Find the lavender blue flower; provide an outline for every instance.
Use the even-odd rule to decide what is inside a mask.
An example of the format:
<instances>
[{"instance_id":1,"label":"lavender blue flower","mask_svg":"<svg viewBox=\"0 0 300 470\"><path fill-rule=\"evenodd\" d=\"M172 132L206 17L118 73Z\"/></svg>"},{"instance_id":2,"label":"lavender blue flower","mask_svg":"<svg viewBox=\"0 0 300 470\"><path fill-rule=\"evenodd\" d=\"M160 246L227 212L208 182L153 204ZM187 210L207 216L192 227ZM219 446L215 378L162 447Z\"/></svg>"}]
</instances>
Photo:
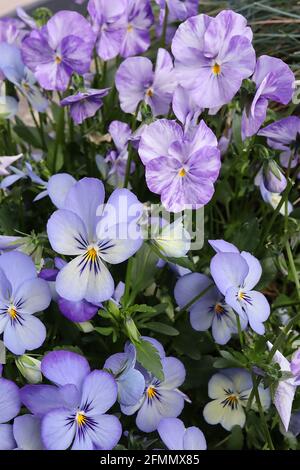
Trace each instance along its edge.
<instances>
[{"instance_id":1,"label":"lavender blue flower","mask_svg":"<svg viewBox=\"0 0 300 470\"><path fill-rule=\"evenodd\" d=\"M269 204L274 208L272 209L276 209L281 200L282 197L280 193L274 193L267 190L264 184L264 180L262 174L262 172L259 172L256 176L255 181L255 185L259 187L261 195L264 201ZM287 203L287 210L288 216L293 210L293 206L292 204L289 200ZM285 205L284 203L279 212L279 213L284 216L286 210Z\"/></svg>"},{"instance_id":2,"label":"lavender blue flower","mask_svg":"<svg viewBox=\"0 0 300 470\"><path fill-rule=\"evenodd\" d=\"M174 121L162 119L149 125L145 130L142 135L139 147L139 154L145 166L147 185L152 192L160 194L162 203L168 211L178 212L187 208L197 209L207 204L214 194L214 183L218 176L220 168L220 153L217 147L217 140L214 134L202 120L199 125L190 132L183 132L182 127Z\"/></svg>"},{"instance_id":3,"label":"lavender blue flower","mask_svg":"<svg viewBox=\"0 0 300 470\"><path fill-rule=\"evenodd\" d=\"M33 350L39 348L44 342L46 335L46 329L42 322L32 314L40 312L49 306L51 299L50 291L46 282L42 279L38 279L34 263L29 256L17 251L11 251L0 256L0 331L3 335L4 344L13 354L22 355L27 350Z\"/></svg>"},{"instance_id":4,"label":"lavender blue flower","mask_svg":"<svg viewBox=\"0 0 300 470\"><path fill-rule=\"evenodd\" d=\"M28 414L25 414L14 419L13 428L13 436L16 443L15 448L19 450L44 450L44 446L42 442L41 435L41 422L39 417Z\"/></svg>"},{"instance_id":5,"label":"lavender blue flower","mask_svg":"<svg viewBox=\"0 0 300 470\"><path fill-rule=\"evenodd\" d=\"M70 113L72 118L76 124L82 124L83 121L90 117L93 117L96 113L103 105L103 99L109 92L109 88L99 90L97 89L86 89L83 91L78 91L75 95L71 95L62 100L60 103L61 106L70 106Z\"/></svg>"},{"instance_id":6,"label":"lavender blue flower","mask_svg":"<svg viewBox=\"0 0 300 470\"><path fill-rule=\"evenodd\" d=\"M219 107L229 102L239 90L243 80L253 73L255 66L255 52L252 46L252 31L247 25L246 18L230 10L223 10L214 18L202 14L188 19L179 26L172 42L172 51L175 58L175 67L180 85L188 90L200 108L212 108Z\"/></svg>"},{"instance_id":7,"label":"lavender blue flower","mask_svg":"<svg viewBox=\"0 0 300 470\"><path fill-rule=\"evenodd\" d=\"M234 309L243 321L248 319L251 328L257 333L262 335L266 331L263 323L270 316L270 307L268 302L264 295L259 292L252 290L258 282L262 273L262 269L260 263L254 256L247 252L243 251L240 254L237 248L233 246L234 251L229 251L231 247L225 246L226 253L222 249L222 244L217 242L217 254L212 258L210 266L211 274L218 288L225 298L226 303ZM214 241L210 244L214 247Z\"/></svg>"},{"instance_id":8,"label":"lavender blue flower","mask_svg":"<svg viewBox=\"0 0 300 470\"><path fill-rule=\"evenodd\" d=\"M183 410L185 400L189 401L188 397L177 388L183 384L185 377L185 368L181 361L173 357L166 357L162 345L157 341L151 338L144 338L152 343L158 351L160 355L163 369L164 377L163 381L159 380L140 366L139 369L143 373L145 380L145 387L143 395L137 403L131 406L127 406L121 405L121 409L124 414L131 415L137 411L136 424L139 429L145 432L151 432L156 430L161 419L165 417L177 417Z\"/></svg>"},{"instance_id":9,"label":"lavender blue flower","mask_svg":"<svg viewBox=\"0 0 300 470\"><path fill-rule=\"evenodd\" d=\"M19 389L15 383L11 381L4 378L0 377L0 450L10 450L15 448L15 443L13 435L13 429L12 425L8 424L3 424L8 422L15 417L19 413L21 406L20 394Z\"/></svg>"},{"instance_id":10,"label":"lavender blue flower","mask_svg":"<svg viewBox=\"0 0 300 470\"><path fill-rule=\"evenodd\" d=\"M178 279L175 287L174 294L176 301L180 308L184 307L204 291L208 289L206 293L198 300L193 303L189 309L190 315L190 321L193 328L198 331L207 331L211 326L213 339L219 344L226 344L230 339L232 335L238 333L236 315L230 306L226 304L224 297L218 289L213 284L212 280L200 273L190 273ZM247 325L247 318L242 317L240 321L243 331Z\"/></svg>"},{"instance_id":11,"label":"lavender blue flower","mask_svg":"<svg viewBox=\"0 0 300 470\"><path fill-rule=\"evenodd\" d=\"M136 361L136 348L130 343L125 345L125 351L122 353L118 353L111 356L107 359L103 368L113 375L116 381L118 388L118 401L121 405L128 406L135 405L141 398L144 393L145 385L145 379L141 372L135 369Z\"/></svg>"},{"instance_id":12,"label":"lavender blue flower","mask_svg":"<svg viewBox=\"0 0 300 470\"><path fill-rule=\"evenodd\" d=\"M241 369L226 369L212 376L208 384L208 395L213 401L209 402L204 408L203 415L206 422L212 425L220 424L225 430L230 431L235 424L243 427L245 423L246 419L244 408L246 407L249 396L253 387L251 376L248 371ZM264 389L262 385L259 385L258 389L260 400L264 410L269 408L271 399L269 389ZM255 409L257 403L253 402L253 408Z\"/></svg>"},{"instance_id":13,"label":"lavender blue flower","mask_svg":"<svg viewBox=\"0 0 300 470\"><path fill-rule=\"evenodd\" d=\"M142 241L139 228L136 223L142 212L142 206L137 199L129 190L122 189L115 190L104 207L104 183L94 178L84 178L72 186L66 196L63 208L55 212L49 220L47 226L48 238L53 249L58 253L74 257L59 273L56 280L56 288L58 293L62 298L73 301L79 301L84 299L94 304L107 300L112 296L114 289L114 282L112 277L104 263L117 264L123 262L131 256L140 248Z\"/></svg>"},{"instance_id":14,"label":"lavender blue flower","mask_svg":"<svg viewBox=\"0 0 300 470\"><path fill-rule=\"evenodd\" d=\"M206 442L204 435L200 429L194 426L186 428L181 420L177 418L163 418L159 423L157 430L162 440L166 446L170 450L206 450L207 447Z\"/></svg>"},{"instance_id":15,"label":"lavender blue flower","mask_svg":"<svg viewBox=\"0 0 300 470\"><path fill-rule=\"evenodd\" d=\"M91 61L91 57L95 41L95 35L88 21L81 15L72 11L60 11L53 16L44 27L38 30L34 30L23 40L21 49L23 59L28 68L32 70L41 86L47 90L55 90L62 91L66 90L71 76L73 72L83 74L89 71Z\"/></svg>"},{"instance_id":16,"label":"lavender blue flower","mask_svg":"<svg viewBox=\"0 0 300 470\"><path fill-rule=\"evenodd\" d=\"M140 102L143 101L150 106L154 116L162 115L168 112L172 99L173 93L177 83L175 77L172 58L166 50L160 48L158 52L155 70L153 71L152 63L148 58L142 57L134 57L126 59L120 66L116 74L116 86L119 93L121 107L124 112L131 113L135 113Z\"/></svg>"},{"instance_id":17,"label":"lavender blue flower","mask_svg":"<svg viewBox=\"0 0 300 470\"><path fill-rule=\"evenodd\" d=\"M120 51L120 55L125 58L143 53L149 48L151 42L150 35L150 29L154 19L151 6L150 0L127 0L126 16L123 33L123 37Z\"/></svg>"},{"instance_id":18,"label":"lavender blue flower","mask_svg":"<svg viewBox=\"0 0 300 470\"><path fill-rule=\"evenodd\" d=\"M64 450L70 448L74 450L109 450L115 447L121 436L122 431L120 421L114 416L105 413L115 403L117 396L117 386L115 380L109 373L97 370L91 371L88 363L83 356L69 351L60 350L48 353L42 361L42 371L44 376L56 385L27 385L21 389L20 393L22 402L36 416L41 417L41 433L44 446L49 450Z\"/></svg>"}]
</instances>

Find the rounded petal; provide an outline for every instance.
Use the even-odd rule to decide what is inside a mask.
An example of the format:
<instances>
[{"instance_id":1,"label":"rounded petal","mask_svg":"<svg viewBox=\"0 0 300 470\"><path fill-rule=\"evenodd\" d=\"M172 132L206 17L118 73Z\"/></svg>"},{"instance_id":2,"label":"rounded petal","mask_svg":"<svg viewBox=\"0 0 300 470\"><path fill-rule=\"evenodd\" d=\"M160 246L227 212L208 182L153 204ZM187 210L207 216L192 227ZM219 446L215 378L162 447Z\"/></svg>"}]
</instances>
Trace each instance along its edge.
<instances>
[{"instance_id":1,"label":"rounded petal","mask_svg":"<svg viewBox=\"0 0 300 470\"><path fill-rule=\"evenodd\" d=\"M46 378L58 385L63 386L69 384L74 384L79 390L84 379L90 372L90 368L86 359L79 354L69 351L60 350L58 351L53 351L47 354L43 359L41 365L41 371Z\"/></svg>"},{"instance_id":2,"label":"rounded petal","mask_svg":"<svg viewBox=\"0 0 300 470\"><path fill-rule=\"evenodd\" d=\"M133 229L135 228L135 224L139 219L143 212L143 205L138 199L134 193L127 189L123 188L114 190L104 207L97 229L98 238L100 238L100 234L111 227L114 227L118 225L122 226L125 224L132 225Z\"/></svg>"},{"instance_id":3,"label":"rounded petal","mask_svg":"<svg viewBox=\"0 0 300 470\"><path fill-rule=\"evenodd\" d=\"M82 390L82 407L85 403L89 403L89 414L94 417L94 415L99 415L106 412L116 402L117 396L117 385L115 380L112 375L104 371L94 370L85 379L83 383Z\"/></svg>"},{"instance_id":4,"label":"rounded petal","mask_svg":"<svg viewBox=\"0 0 300 470\"><path fill-rule=\"evenodd\" d=\"M212 333L214 340L215 338L216 343L223 345L227 343L230 339L232 335L235 330L233 321L237 322L235 317L232 322L232 320L226 321L226 317L224 319L222 314L220 319L217 315L216 315L213 320L212 325Z\"/></svg>"},{"instance_id":5,"label":"rounded petal","mask_svg":"<svg viewBox=\"0 0 300 470\"><path fill-rule=\"evenodd\" d=\"M186 431L185 427L183 423L180 419L176 418L163 418L158 425L157 430L161 439L169 450L183 450L183 437Z\"/></svg>"},{"instance_id":6,"label":"rounded petal","mask_svg":"<svg viewBox=\"0 0 300 470\"><path fill-rule=\"evenodd\" d=\"M16 444L13 433L13 426L9 424L0 424L0 450L3 451L12 450L16 448Z\"/></svg>"},{"instance_id":7,"label":"rounded petal","mask_svg":"<svg viewBox=\"0 0 300 470\"><path fill-rule=\"evenodd\" d=\"M55 206L59 209L63 209L66 197L68 193L71 188L76 182L75 178L70 175L66 173L62 173L51 176L48 182L47 188L49 197Z\"/></svg>"},{"instance_id":8,"label":"rounded petal","mask_svg":"<svg viewBox=\"0 0 300 470\"><path fill-rule=\"evenodd\" d=\"M223 370L223 374L225 375L232 381L234 385L234 389L238 392L243 392L248 389L252 388L253 385L251 375L248 371L240 368L231 368Z\"/></svg>"},{"instance_id":9,"label":"rounded petal","mask_svg":"<svg viewBox=\"0 0 300 470\"><path fill-rule=\"evenodd\" d=\"M230 389L231 391L233 388L233 384L232 380L225 375L221 373L217 373L212 376L208 384L208 396L213 399L218 399L222 397L224 397L224 389L226 390Z\"/></svg>"},{"instance_id":10,"label":"rounded petal","mask_svg":"<svg viewBox=\"0 0 300 470\"><path fill-rule=\"evenodd\" d=\"M199 273L191 273L181 277L177 282L174 291L174 295L177 303L180 308L184 307L209 286L213 282L207 276Z\"/></svg>"},{"instance_id":11,"label":"rounded petal","mask_svg":"<svg viewBox=\"0 0 300 470\"><path fill-rule=\"evenodd\" d=\"M37 277L36 269L34 264L31 258L27 255L23 253L16 251L8 252L0 256L0 268L4 272L7 279L10 283L12 287L14 292L18 289L20 285L24 283L25 281L33 279Z\"/></svg>"},{"instance_id":12,"label":"rounded petal","mask_svg":"<svg viewBox=\"0 0 300 470\"><path fill-rule=\"evenodd\" d=\"M65 450L70 447L75 436L76 428L75 424L75 420L70 420L70 410L65 408L59 408L49 412L43 417L41 425L41 430L42 440L47 450Z\"/></svg>"},{"instance_id":13,"label":"rounded petal","mask_svg":"<svg viewBox=\"0 0 300 470\"><path fill-rule=\"evenodd\" d=\"M214 310L215 302L210 298L206 299L202 298L190 310L190 320L192 328L198 331L205 331L209 329L212 324L214 317Z\"/></svg>"},{"instance_id":14,"label":"rounded petal","mask_svg":"<svg viewBox=\"0 0 300 470\"><path fill-rule=\"evenodd\" d=\"M246 311L249 321L251 328L259 334L263 334L261 324L269 318L270 312L270 306L265 296L259 292L254 291L250 291L246 293L251 298L251 303L247 303Z\"/></svg>"},{"instance_id":15,"label":"rounded petal","mask_svg":"<svg viewBox=\"0 0 300 470\"><path fill-rule=\"evenodd\" d=\"M240 254L234 253L217 253L211 260L210 268L211 274L219 290L225 295L227 290L232 287L238 287L242 285L249 271L248 265L244 258Z\"/></svg>"},{"instance_id":16,"label":"rounded petal","mask_svg":"<svg viewBox=\"0 0 300 470\"><path fill-rule=\"evenodd\" d=\"M218 240L208 240L208 242L211 246L217 253L222 252L226 252L239 253L239 251L236 246L230 243L220 239Z\"/></svg>"},{"instance_id":17,"label":"rounded petal","mask_svg":"<svg viewBox=\"0 0 300 470\"><path fill-rule=\"evenodd\" d=\"M80 217L71 211L62 209L60 209L52 214L47 224L47 233L52 249L61 254L68 255L79 255L85 249L88 244L88 235L84 224Z\"/></svg>"},{"instance_id":18,"label":"rounded petal","mask_svg":"<svg viewBox=\"0 0 300 470\"><path fill-rule=\"evenodd\" d=\"M194 427L191 427L187 428L183 437L183 446L184 450L206 450L207 448L206 440L204 435L202 431L198 428L193 426Z\"/></svg>"},{"instance_id":19,"label":"rounded petal","mask_svg":"<svg viewBox=\"0 0 300 470\"><path fill-rule=\"evenodd\" d=\"M179 416L183 409L184 405L184 399L182 395L179 391L173 390L164 390L160 389L160 395L159 400L152 401L148 403L148 400L145 400L137 415L136 422L137 425L140 430L146 432L152 432L157 429L157 427L161 419L165 417L175 417Z\"/></svg>"},{"instance_id":20,"label":"rounded petal","mask_svg":"<svg viewBox=\"0 0 300 470\"><path fill-rule=\"evenodd\" d=\"M46 339L46 329L43 323L39 319L32 315L23 313L20 316L21 320L7 323L4 332L3 340L8 349L15 354L20 355L24 354L26 350L32 351L40 347Z\"/></svg>"},{"instance_id":21,"label":"rounded petal","mask_svg":"<svg viewBox=\"0 0 300 470\"><path fill-rule=\"evenodd\" d=\"M242 250L241 255L246 261L248 265L249 269L249 271L244 281L244 286L245 290L251 290L258 283L262 273L262 268L260 263L259 260L249 253Z\"/></svg>"},{"instance_id":22,"label":"rounded petal","mask_svg":"<svg viewBox=\"0 0 300 470\"><path fill-rule=\"evenodd\" d=\"M125 223L109 227L106 231L98 230L97 234L100 241L98 243L100 250L100 255L102 259L111 264L119 264L131 257L138 251L143 243L143 239L140 227L134 223L128 225Z\"/></svg>"},{"instance_id":23,"label":"rounded petal","mask_svg":"<svg viewBox=\"0 0 300 470\"><path fill-rule=\"evenodd\" d=\"M49 305L51 301L51 293L48 284L45 280L37 278L37 279L30 280L23 283L18 289L15 294L15 299L20 303L20 307L18 308L18 312L23 313L27 313L31 314L45 310Z\"/></svg>"},{"instance_id":24,"label":"rounded petal","mask_svg":"<svg viewBox=\"0 0 300 470\"><path fill-rule=\"evenodd\" d=\"M58 302L59 309L62 314L71 321L80 323L88 321L94 317L97 313L99 309L99 306L95 305L84 300L78 301L70 301L66 299L60 298L59 297Z\"/></svg>"},{"instance_id":25,"label":"rounded petal","mask_svg":"<svg viewBox=\"0 0 300 470\"><path fill-rule=\"evenodd\" d=\"M19 389L15 383L9 380L0 377L0 423L4 423L11 420L13 418L19 413L21 405L20 394Z\"/></svg>"},{"instance_id":26,"label":"rounded petal","mask_svg":"<svg viewBox=\"0 0 300 470\"><path fill-rule=\"evenodd\" d=\"M123 378L123 376L117 381L118 387L118 400L122 405L126 406L130 406L135 404L139 401L143 394L145 389L145 380L143 375L139 371L135 369L131 369Z\"/></svg>"},{"instance_id":27,"label":"rounded petal","mask_svg":"<svg viewBox=\"0 0 300 470\"><path fill-rule=\"evenodd\" d=\"M173 389L179 387L184 382L186 373L183 363L176 358L172 357L165 357L162 361L163 370L164 374L164 380L160 386L164 389Z\"/></svg>"},{"instance_id":28,"label":"rounded petal","mask_svg":"<svg viewBox=\"0 0 300 470\"><path fill-rule=\"evenodd\" d=\"M228 406L223 407L222 401L218 400L213 400L212 402L208 403L205 407L203 411L203 415L206 422L213 425L220 423L227 432L231 430L233 426L238 425L242 427L244 426L246 417L243 408L239 405L233 409Z\"/></svg>"},{"instance_id":29,"label":"rounded petal","mask_svg":"<svg viewBox=\"0 0 300 470\"><path fill-rule=\"evenodd\" d=\"M27 414L22 416L15 418L13 425L13 434L17 444L18 449L27 450L43 450L44 447L41 438L41 423L39 418L32 415Z\"/></svg>"},{"instance_id":30,"label":"rounded petal","mask_svg":"<svg viewBox=\"0 0 300 470\"><path fill-rule=\"evenodd\" d=\"M20 395L22 403L26 406L31 413L40 417L43 416L53 409L59 408L63 405L62 400L62 396L60 392L59 388L51 385L25 385L20 391Z\"/></svg>"},{"instance_id":31,"label":"rounded petal","mask_svg":"<svg viewBox=\"0 0 300 470\"><path fill-rule=\"evenodd\" d=\"M120 422L117 417L112 415L101 415L93 416L94 423L93 427L87 430L88 440L90 442L92 442L94 449L101 450L110 450L114 448L118 443L121 437L122 433L122 427ZM80 448L85 449L84 444L80 447L78 447L80 438L80 436L78 432L72 449ZM84 441L85 438L81 439Z\"/></svg>"}]
</instances>

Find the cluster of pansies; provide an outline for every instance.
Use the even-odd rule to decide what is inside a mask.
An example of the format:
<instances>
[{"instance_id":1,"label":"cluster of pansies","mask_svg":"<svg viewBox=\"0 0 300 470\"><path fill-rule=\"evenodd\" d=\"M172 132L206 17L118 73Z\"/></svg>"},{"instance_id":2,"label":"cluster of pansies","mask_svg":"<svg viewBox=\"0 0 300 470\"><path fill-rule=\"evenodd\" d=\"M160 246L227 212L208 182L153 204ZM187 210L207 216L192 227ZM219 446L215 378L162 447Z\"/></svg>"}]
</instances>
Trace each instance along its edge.
<instances>
[{"instance_id":1,"label":"cluster of pansies","mask_svg":"<svg viewBox=\"0 0 300 470\"><path fill-rule=\"evenodd\" d=\"M18 8L18 19L0 18L0 133L0 224L0 415L0 450L102 450L136 448L166 448L172 450L203 450L221 445L228 440L218 427L220 445L209 426L220 424L230 435L232 447L238 430L239 447L275 449L269 429L277 426L287 447L300 430L299 399L295 399L300 380L299 319L295 311L300 305L299 264L299 216L296 211L300 152L300 117L287 115L295 86L294 72L279 58L255 54L252 30L243 16L229 9L212 16L202 13L198 0L88 0L85 16L75 11L60 11L54 14L42 7L30 15ZM202 214L205 226L204 247L193 248L194 225L187 225L188 214Z\"/></svg>"}]
</instances>

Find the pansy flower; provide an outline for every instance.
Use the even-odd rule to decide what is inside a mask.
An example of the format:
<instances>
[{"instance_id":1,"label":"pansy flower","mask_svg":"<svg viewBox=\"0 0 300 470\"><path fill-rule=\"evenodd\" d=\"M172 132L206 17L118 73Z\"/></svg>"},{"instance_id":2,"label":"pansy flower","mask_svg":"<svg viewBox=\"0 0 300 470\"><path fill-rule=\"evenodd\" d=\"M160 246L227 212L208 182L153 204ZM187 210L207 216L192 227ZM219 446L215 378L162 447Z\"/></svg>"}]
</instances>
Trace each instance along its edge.
<instances>
[{"instance_id":1,"label":"pansy flower","mask_svg":"<svg viewBox=\"0 0 300 470\"><path fill-rule=\"evenodd\" d=\"M176 88L173 96L172 107L174 114L184 127L186 132L190 126L197 127L199 117L203 110L199 107L192 97L188 90L185 89L179 85Z\"/></svg>"},{"instance_id":2,"label":"pansy flower","mask_svg":"<svg viewBox=\"0 0 300 470\"><path fill-rule=\"evenodd\" d=\"M48 450L64 450L70 448L74 450L109 450L115 447L121 436L121 425L117 417L105 413L115 403L117 396L117 386L115 380L109 373L98 370L91 371L87 360L81 355L67 351L61 350L48 353L42 361L42 374L55 385L27 385L20 390L21 400L32 413L41 418L41 433L43 443Z\"/></svg>"},{"instance_id":3,"label":"pansy flower","mask_svg":"<svg viewBox=\"0 0 300 470\"><path fill-rule=\"evenodd\" d=\"M114 287L114 281L104 262L116 265L126 260L138 250L143 242L136 223L141 214L142 206L137 199L129 190L123 189L115 190L104 207L104 187L102 182L94 178L84 178L72 186L66 196L63 207L54 213L49 220L47 226L48 238L53 249L58 253L73 257L72 261L62 268L57 276L56 283L56 290L62 298L73 301L79 301L83 299L95 304L107 300L113 295Z\"/></svg>"},{"instance_id":4,"label":"pansy flower","mask_svg":"<svg viewBox=\"0 0 300 470\"><path fill-rule=\"evenodd\" d=\"M145 379L145 386L143 395L137 403L131 406L127 406L121 405L122 412L127 415L132 415L137 411L136 424L139 429L144 432L151 432L156 430L161 419L165 417L177 417L183 410L185 400L189 401L188 397L178 389L183 383L185 379L185 368L181 361L173 357L166 357L163 347L157 341L147 338L159 352L161 359L164 377L164 380L159 380L140 366L139 369L143 372Z\"/></svg>"},{"instance_id":5,"label":"pansy flower","mask_svg":"<svg viewBox=\"0 0 300 470\"><path fill-rule=\"evenodd\" d=\"M44 447L41 436L41 422L39 417L28 414L25 414L14 419L13 428L13 435L15 442L14 448L18 450L44 450Z\"/></svg>"},{"instance_id":6,"label":"pansy flower","mask_svg":"<svg viewBox=\"0 0 300 470\"><path fill-rule=\"evenodd\" d=\"M135 113L140 102L144 101L151 109L154 116L166 114L168 112L172 99L173 93L177 83L175 77L172 58L166 50L160 48L158 52L155 70L153 71L152 61L145 57L134 57L126 59L120 66L116 74L116 87L119 93L121 107L124 112L131 113Z\"/></svg>"},{"instance_id":7,"label":"pansy flower","mask_svg":"<svg viewBox=\"0 0 300 470\"><path fill-rule=\"evenodd\" d=\"M190 321L193 328L198 331L205 331L212 327L212 336L218 344L226 344L230 339L232 335L238 333L236 315L230 306L226 304L224 297L218 289L213 284L212 280L200 273L191 273L182 277L177 281L174 292L175 299L180 308L184 307L190 302L207 289L207 292L205 293L189 307L190 317ZM245 329L247 325L247 317L241 317L241 328Z\"/></svg>"},{"instance_id":8,"label":"pansy flower","mask_svg":"<svg viewBox=\"0 0 300 470\"><path fill-rule=\"evenodd\" d=\"M166 13L166 7L168 8L168 12L166 34L166 43L169 44L173 38L177 28L176 23L178 20L183 21L192 16L197 15L198 11L199 4L199 0L155 0L160 7L159 19L159 23L156 28L157 36L161 37L163 33L164 22L166 21L165 17Z\"/></svg>"},{"instance_id":9,"label":"pansy flower","mask_svg":"<svg viewBox=\"0 0 300 470\"><path fill-rule=\"evenodd\" d=\"M104 369L111 373L115 378L118 388L118 401L121 405L128 406L135 405L143 395L145 387L145 379L141 372L135 369L136 361L136 348L131 344L126 344L124 353L117 353L109 357L104 364Z\"/></svg>"},{"instance_id":10,"label":"pansy flower","mask_svg":"<svg viewBox=\"0 0 300 470\"><path fill-rule=\"evenodd\" d=\"M265 330L263 322L267 320L270 314L270 307L268 301L262 293L252 290L261 278L262 270L260 263L254 256L247 252L243 251L240 254L239 251L235 246L222 241L209 241L213 247L217 246L217 254L212 258L210 266L211 274L218 288L225 298L225 302L233 308L240 316L244 321L247 318L252 329L259 334L264 334ZM222 244L226 250L223 249Z\"/></svg>"},{"instance_id":11,"label":"pansy flower","mask_svg":"<svg viewBox=\"0 0 300 470\"><path fill-rule=\"evenodd\" d=\"M13 83L18 90L22 93L36 111L41 112L45 112L49 104L47 99L42 94L36 84L36 80L33 74L24 64L21 57L21 53L19 48L12 44L2 43L0 46L0 68L6 79Z\"/></svg>"},{"instance_id":12,"label":"pansy flower","mask_svg":"<svg viewBox=\"0 0 300 470\"><path fill-rule=\"evenodd\" d=\"M255 185L258 186L263 200L267 203L271 205L273 207L274 211L280 203L282 196L280 193L274 193L270 191L268 191L264 184L264 180L262 176L261 172L259 172L256 177L255 180ZM291 202L287 200L287 210L288 216L293 210L293 206ZM284 216L286 211L286 206L284 203L280 209L279 213Z\"/></svg>"},{"instance_id":13,"label":"pansy flower","mask_svg":"<svg viewBox=\"0 0 300 470\"><path fill-rule=\"evenodd\" d=\"M39 348L43 343L46 337L46 330L44 325L34 314L40 312L49 306L51 299L50 291L47 284L44 280L37 278L37 274L34 263L30 257L18 251L11 251L0 256L0 332L3 333L3 340L6 347L15 354L22 355L27 350L33 350Z\"/></svg>"},{"instance_id":14,"label":"pansy flower","mask_svg":"<svg viewBox=\"0 0 300 470\"><path fill-rule=\"evenodd\" d=\"M258 58L252 79L255 83L256 87L256 92L252 102L245 108L243 112L241 128L243 140L257 133L257 132L265 120L269 101L275 101L285 105L289 103L292 98L295 78L293 73L287 64L280 59L264 55Z\"/></svg>"},{"instance_id":15,"label":"pansy flower","mask_svg":"<svg viewBox=\"0 0 300 470\"><path fill-rule=\"evenodd\" d=\"M172 42L172 51L175 58L175 68L180 84L189 91L199 106L203 108L216 108L230 102L241 86L243 80L253 73L255 66L255 52L252 46L252 32L243 16L230 10L223 10L214 18L203 14L189 18L179 26Z\"/></svg>"},{"instance_id":16,"label":"pansy flower","mask_svg":"<svg viewBox=\"0 0 300 470\"><path fill-rule=\"evenodd\" d=\"M109 2L106 0L89 0L88 5L88 11L92 20L93 27L97 34L97 52L101 59L106 61L114 58L119 54L124 34L124 29L126 22L127 4L127 0L114 0L113 2Z\"/></svg>"},{"instance_id":17,"label":"pansy flower","mask_svg":"<svg viewBox=\"0 0 300 470\"><path fill-rule=\"evenodd\" d=\"M179 212L185 209L197 209L207 204L214 194L214 183L218 176L220 168L220 154L217 144L217 140L214 134L203 120L190 132L184 132L181 126L174 121L162 119L149 125L142 134L139 149L139 154L145 167L147 185L152 192L161 195L161 202L169 212Z\"/></svg>"},{"instance_id":18,"label":"pansy flower","mask_svg":"<svg viewBox=\"0 0 300 470\"><path fill-rule=\"evenodd\" d=\"M13 435L13 426L10 424L3 424L8 422L12 419L19 413L21 406L20 394L19 389L15 383L0 376L0 450L10 450L15 448L15 443Z\"/></svg>"},{"instance_id":19,"label":"pansy flower","mask_svg":"<svg viewBox=\"0 0 300 470\"><path fill-rule=\"evenodd\" d=\"M51 18L46 25L39 30L34 30L23 40L21 49L24 62L33 72L36 78L42 87L47 90L55 90L62 91L66 90L71 76L73 72L83 74L89 71L92 53L95 41L95 35L90 24L83 16L76 12L72 11L60 11Z\"/></svg>"},{"instance_id":20,"label":"pansy flower","mask_svg":"<svg viewBox=\"0 0 300 470\"><path fill-rule=\"evenodd\" d=\"M70 113L72 118L76 124L82 124L82 122L88 118L95 116L96 112L102 107L103 103L103 98L108 94L109 90L108 88L99 90L100 89L92 89L90 88L83 91L80 91L63 99L60 103L61 106L70 106Z\"/></svg>"},{"instance_id":21,"label":"pansy flower","mask_svg":"<svg viewBox=\"0 0 300 470\"><path fill-rule=\"evenodd\" d=\"M245 423L246 419L244 408L246 407L249 396L253 387L253 383L249 372L242 369L226 369L212 376L208 384L208 395L213 401L209 402L204 408L203 415L206 422L212 425L220 424L225 430L230 431L235 424L243 427ZM260 384L258 390L261 403L265 410L269 408L270 404L270 394L269 389L264 389ZM255 408L255 401L252 406Z\"/></svg>"},{"instance_id":22,"label":"pansy flower","mask_svg":"<svg viewBox=\"0 0 300 470\"><path fill-rule=\"evenodd\" d=\"M143 53L149 48L151 42L150 33L150 29L154 19L150 2L149 0L127 0L126 14L123 32L123 36L120 51L120 55L125 58Z\"/></svg>"},{"instance_id":23,"label":"pansy flower","mask_svg":"<svg viewBox=\"0 0 300 470\"><path fill-rule=\"evenodd\" d=\"M206 442L204 435L200 429L194 426L186 428L181 420L177 418L163 418L159 423L157 430L161 439L169 450L206 450L207 447Z\"/></svg>"},{"instance_id":24,"label":"pansy flower","mask_svg":"<svg viewBox=\"0 0 300 470\"><path fill-rule=\"evenodd\" d=\"M296 116L289 116L273 123L260 130L257 135L266 137L268 145L273 149L281 151L280 158L282 166L294 168L299 164L300 156L300 118Z\"/></svg>"}]
</instances>

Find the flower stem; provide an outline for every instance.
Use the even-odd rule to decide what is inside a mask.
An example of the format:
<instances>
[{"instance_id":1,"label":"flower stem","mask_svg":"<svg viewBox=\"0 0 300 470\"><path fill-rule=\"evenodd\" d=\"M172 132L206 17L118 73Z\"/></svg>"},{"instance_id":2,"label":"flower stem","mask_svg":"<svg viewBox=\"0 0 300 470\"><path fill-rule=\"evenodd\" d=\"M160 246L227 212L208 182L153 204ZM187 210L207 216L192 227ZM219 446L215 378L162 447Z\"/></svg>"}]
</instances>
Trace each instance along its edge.
<instances>
[{"instance_id":1,"label":"flower stem","mask_svg":"<svg viewBox=\"0 0 300 470\"><path fill-rule=\"evenodd\" d=\"M238 332L241 348L243 348L244 344L243 332L242 331L241 327L240 318L238 314L236 314L237 326Z\"/></svg>"},{"instance_id":2,"label":"flower stem","mask_svg":"<svg viewBox=\"0 0 300 470\"><path fill-rule=\"evenodd\" d=\"M296 267L294 261L293 256L290 245L289 241L287 239L285 246L287 254L290 267L292 275L293 276L296 287L298 298L300 301L300 285L299 278Z\"/></svg>"},{"instance_id":3,"label":"flower stem","mask_svg":"<svg viewBox=\"0 0 300 470\"><path fill-rule=\"evenodd\" d=\"M255 398L264 430L264 432L267 444L268 444L269 450L275 450L270 433L268 427L267 423L266 423L264 411L261 403L258 388L258 383L255 375L252 373L253 388L254 392Z\"/></svg>"}]
</instances>

